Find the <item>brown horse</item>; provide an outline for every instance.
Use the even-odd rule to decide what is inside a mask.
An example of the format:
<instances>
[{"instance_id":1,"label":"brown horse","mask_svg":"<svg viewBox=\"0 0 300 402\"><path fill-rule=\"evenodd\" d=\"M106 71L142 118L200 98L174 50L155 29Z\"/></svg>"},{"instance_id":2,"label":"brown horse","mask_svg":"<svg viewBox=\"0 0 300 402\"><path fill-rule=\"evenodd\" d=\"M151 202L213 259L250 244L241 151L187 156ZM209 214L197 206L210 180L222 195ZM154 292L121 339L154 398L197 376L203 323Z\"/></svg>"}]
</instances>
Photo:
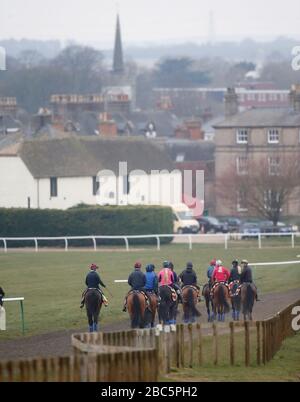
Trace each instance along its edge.
<instances>
[{"instance_id":1,"label":"brown horse","mask_svg":"<svg viewBox=\"0 0 300 402\"><path fill-rule=\"evenodd\" d=\"M149 327L153 328L154 326L156 314L158 307L158 296L153 292L146 292L150 302L151 318L151 322L146 326Z\"/></svg>"},{"instance_id":2,"label":"brown horse","mask_svg":"<svg viewBox=\"0 0 300 402\"><path fill-rule=\"evenodd\" d=\"M241 286L241 295L240 293L241 300L242 314L243 312L245 322L246 321L248 317L251 322L253 320L252 316L252 312L257 293L256 287L251 283L243 283Z\"/></svg>"},{"instance_id":3,"label":"brown horse","mask_svg":"<svg viewBox=\"0 0 300 402\"><path fill-rule=\"evenodd\" d=\"M148 305L146 301L145 295L139 291L131 291L127 298L127 308L131 321L131 328L143 328L148 327L151 321L152 314Z\"/></svg>"},{"instance_id":4,"label":"brown horse","mask_svg":"<svg viewBox=\"0 0 300 402\"><path fill-rule=\"evenodd\" d=\"M225 314L229 312L230 308L230 300L229 291L227 287L224 283L219 283L215 288L213 292L212 302L213 306L213 319L215 319L218 313L218 321L225 321Z\"/></svg>"},{"instance_id":5,"label":"brown horse","mask_svg":"<svg viewBox=\"0 0 300 402\"><path fill-rule=\"evenodd\" d=\"M89 325L89 331L92 332L97 332L98 330L98 319L103 302L102 294L101 294L99 290L95 289L88 289L85 296L85 301L86 309Z\"/></svg>"},{"instance_id":6,"label":"brown horse","mask_svg":"<svg viewBox=\"0 0 300 402\"><path fill-rule=\"evenodd\" d=\"M183 316L184 323L193 323L195 322L195 318L200 316L200 312L198 311L196 307L198 300L198 289L193 286L184 286L182 290L183 306L184 318Z\"/></svg>"}]
</instances>

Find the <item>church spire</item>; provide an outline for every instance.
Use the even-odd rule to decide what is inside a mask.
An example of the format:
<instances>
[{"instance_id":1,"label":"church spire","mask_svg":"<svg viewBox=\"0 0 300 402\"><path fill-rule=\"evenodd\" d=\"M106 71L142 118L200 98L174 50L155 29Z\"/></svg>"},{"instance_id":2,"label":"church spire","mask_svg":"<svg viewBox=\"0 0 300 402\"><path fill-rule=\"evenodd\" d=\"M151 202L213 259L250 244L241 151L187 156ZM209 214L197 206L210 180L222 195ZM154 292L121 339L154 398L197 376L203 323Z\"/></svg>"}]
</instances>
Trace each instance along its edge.
<instances>
[{"instance_id":1,"label":"church spire","mask_svg":"<svg viewBox=\"0 0 300 402\"><path fill-rule=\"evenodd\" d=\"M121 30L120 25L119 14L117 14L116 32L115 37L114 55L113 58L113 73L117 74L121 74L124 72L123 53L121 35Z\"/></svg>"}]
</instances>

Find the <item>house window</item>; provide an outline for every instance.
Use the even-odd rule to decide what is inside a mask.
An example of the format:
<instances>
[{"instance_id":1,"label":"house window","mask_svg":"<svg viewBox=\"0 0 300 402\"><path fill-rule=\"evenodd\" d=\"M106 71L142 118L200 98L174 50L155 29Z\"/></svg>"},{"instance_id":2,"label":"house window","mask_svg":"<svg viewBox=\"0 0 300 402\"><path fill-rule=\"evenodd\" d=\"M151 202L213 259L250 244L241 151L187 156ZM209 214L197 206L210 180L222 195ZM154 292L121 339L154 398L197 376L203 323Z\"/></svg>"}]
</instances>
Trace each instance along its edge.
<instances>
[{"instance_id":1,"label":"house window","mask_svg":"<svg viewBox=\"0 0 300 402\"><path fill-rule=\"evenodd\" d=\"M99 191L100 185L99 181L97 181L97 176L95 176L91 179L93 180L92 182L92 186L93 194L94 196L99 195Z\"/></svg>"},{"instance_id":2,"label":"house window","mask_svg":"<svg viewBox=\"0 0 300 402\"><path fill-rule=\"evenodd\" d=\"M129 175L125 175L127 176L123 176L123 194L128 195L130 192L130 186Z\"/></svg>"},{"instance_id":3,"label":"house window","mask_svg":"<svg viewBox=\"0 0 300 402\"><path fill-rule=\"evenodd\" d=\"M50 196L53 197L57 197L58 194L57 179L56 177L52 177L51 179L50 177Z\"/></svg>"},{"instance_id":4,"label":"house window","mask_svg":"<svg viewBox=\"0 0 300 402\"><path fill-rule=\"evenodd\" d=\"M246 198L247 196L245 191L240 190L240 191L237 192L237 212L247 212L248 210L247 206L246 205Z\"/></svg>"},{"instance_id":5,"label":"house window","mask_svg":"<svg viewBox=\"0 0 300 402\"><path fill-rule=\"evenodd\" d=\"M268 132L268 143L271 144L275 144L279 143L279 130L277 129L269 129Z\"/></svg>"},{"instance_id":6,"label":"house window","mask_svg":"<svg viewBox=\"0 0 300 402\"><path fill-rule=\"evenodd\" d=\"M269 157L268 160L269 171L269 175L275 176L273 175L279 175L280 171L280 158L278 157Z\"/></svg>"},{"instance_id":7,"label":"house window","mask_svg":"<svg viewBox=\"0 0 300 402\"><path fill-rule=\"evenodd\" d=\"M247 144L248 142L248 130L246 129L238 129L237 132L237 143L240 144Z\"/></svg>"},{"instance_id":8,"label":"house window","mask_svg":"<svg viewBox=\"0 0 300 402\"><path fill-rule=\"evenodd\" d=\"M248 160L247 156L239 156L236 158L236 162L237 174L240 175L244 175L248 174Z\"/></svg>"}]
</instances>

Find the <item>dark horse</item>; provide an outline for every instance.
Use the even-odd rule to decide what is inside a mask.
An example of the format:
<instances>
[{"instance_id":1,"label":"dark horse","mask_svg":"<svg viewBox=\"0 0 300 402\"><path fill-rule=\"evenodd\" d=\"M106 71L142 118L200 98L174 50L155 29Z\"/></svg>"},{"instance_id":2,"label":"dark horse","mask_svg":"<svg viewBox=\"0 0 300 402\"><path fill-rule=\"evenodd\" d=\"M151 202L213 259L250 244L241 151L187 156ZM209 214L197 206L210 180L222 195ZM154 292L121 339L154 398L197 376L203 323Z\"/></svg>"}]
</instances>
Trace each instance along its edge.
<instances>
[{"instance_id":1,"label":"dark horse","mask_svg":"<svg viewBox=\"0 0 300 402\"><path fill-rule=\"evenodd\" d=\"M159 287L159 309L158 307L159 318L160 324L167 326L171 325L172 327L175 326L176 322L177 309L178 303L178 296L175 301L173 298L172 291L172 290L169 286L165 285Z\"/></svg>"},{"instance_id":2,"label":"dark horse","mask_svg":"<svg viewBox=\"0 0 300 402\"><path fill-rule=\"evenodd\" d=\"M85 301L86 309L89 325L89 331L92 332L97 332L98 330L98 319L99 315L103 302L102 296L100 292L98 290L94 289L89 289L86 294L85 297Z\"/></svg>"},{"instance_id":3,"label":"dark horse","mask_svg":"<svg viewBox=\"0 0 300 402\"><path fill-rule=\"evenodd\" d=\"M152 314L150 308L147 304L146 300L145 295L138 291L131 291L127 298L127 309L130 316L131 322L131 328L145 328L150 327Z\"/></svg>"},{"instance_id":4,"label":"dark horse","mask_svg":"<svg viewBox=\"0 0 300 402\"><path fill-rule=\"evenodd\" d=\"M210 293L211 291L209 284L207 284L203 287L202 294L205 299L207 311L208 317L208 322L209 322L213 321L214 317L212 313L211 315L211 310L213 313L213 307L211 295Z\"/></svg>"},{"instance_id":5,"label":"dark horse","mask_svg":"<svg viewBox=\"0 0 300 402\"><path fill-rule=\"evenodd\" d=\"M184 286L182 290L183 306L184 318L184 323L193 323L195 322L195 318L200 316L200 313L196 307L198 300L198 293L197 289L193 286Z\"/></svg>"},{"instance_id":6,"label":"dark horse","mask_svg":"<svg viewBox=\"0 0 300 402\"><path fill-rule=\"evenodd\" d=\"M239 321L240 312L241 306L241 296L239 291L238 290L240 283L238 280L234 280L236 281L231 282L229 286L230 286L230 293L232 309L232 317L234 321Z\"/></svg>"},{"instance_id":7,"label":"dark horse","mask_svg":"<svg viewBox=\"0 0 300 402\"><path fill-rule=\"evenodd\" d=\"M150 301L151 319L151 321L149 325L148 326L152 328L154 327L155 320L156 314L158 307L158 299L157 295L153 292L146 292L147 295Z\"/></svg>"},{"instance_id":8,"label":"dark horse","mask_svg":"<svg viewBox=\"0 0 300 402\"><path fill-rule=\"evenodd\" d=\"M241 287L241 300L242 312L244 316L244 320L246 321L248 317L252 322L252 312L257 291L256 290L255 286L251 283L243 283Z\"/></svg>"},{"instance_id":9,"label":"dark horse","mask_svg":"<svg viewBox=\"0 0 300 402\"><path fill-rule=\"evenodd\" d=\"M212 301L213 304L214 318L218 315L218 321L225 321L225 314L229 312L230 308L230 300L229 291L226 285L222 283L219 283L215 288L213 292L213 296Z\"/></svg>"}]
</instances>

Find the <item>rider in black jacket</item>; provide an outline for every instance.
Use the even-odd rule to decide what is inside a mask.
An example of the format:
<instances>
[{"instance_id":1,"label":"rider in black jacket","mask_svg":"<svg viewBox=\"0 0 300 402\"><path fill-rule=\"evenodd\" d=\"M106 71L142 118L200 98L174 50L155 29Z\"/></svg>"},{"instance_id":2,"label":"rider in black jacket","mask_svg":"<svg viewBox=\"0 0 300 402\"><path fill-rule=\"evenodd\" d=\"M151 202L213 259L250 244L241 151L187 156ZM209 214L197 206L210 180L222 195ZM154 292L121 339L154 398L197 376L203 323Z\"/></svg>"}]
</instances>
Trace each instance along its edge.
<instances>
[{"instance_id":1,"label":"rider in black jacket","mask_svg":"<svg viewBox=\"0 0 300 402\"><path fill-rule=\"evenodd\" d=\"M240 282L241 284L246 283L251 283L256 289L256 301L260 301L260 299L258 297L257 288L253 281L252 270L250 266L247 264L249 264L247 260L243 260L241 263L242 267L241 277L240 278Z\"/></svg>"},{"instance_id":2,"label":"rider in black jacket","mask_svg":"<svg viewBox=\"0 0 300 402\"><path fill-rule=\"evenodd\" d=\"M192 285L198 287L197 282L197 276L194 270L193 269L193 265L190 261L189 264L188 262L186 268L179 276L179 277L184 287L185 286Z\"/></svg>"},{"instance_id":3,"label":"rider in black jacket","mask_svg":"<svg viewBox=\"0 0 300 402\"><path fill-rule=\"evenodd\" d=\"M129 275L128 282L129 286L131 286L131 292L132 290L139 291L144 291L144 288L146 284L146 276L141 270L141 264L140 262L136 262L134 266L134 271ZM123 312L126 312L127 308L127 298L129 293L128 293L124 301Z\"/></svg>"},{"instance_id":4,"label":"rider in black jacket","mask_svg":"<svg viewBox=\"0 0 300 402\"><path fill-rule=\"evenodd\" d=\"M104 283L102 281L99 275L96 271L99 267L95 264L92 264L90 268L90 272L87 274L85 282L87 289L83 292L82 297L80 308L83 308L85 300L85 296L89 288L90 289L97 289L102 293L100 288L99 285L105 288L106 287Z\"/></svg>"}]
</instances>

